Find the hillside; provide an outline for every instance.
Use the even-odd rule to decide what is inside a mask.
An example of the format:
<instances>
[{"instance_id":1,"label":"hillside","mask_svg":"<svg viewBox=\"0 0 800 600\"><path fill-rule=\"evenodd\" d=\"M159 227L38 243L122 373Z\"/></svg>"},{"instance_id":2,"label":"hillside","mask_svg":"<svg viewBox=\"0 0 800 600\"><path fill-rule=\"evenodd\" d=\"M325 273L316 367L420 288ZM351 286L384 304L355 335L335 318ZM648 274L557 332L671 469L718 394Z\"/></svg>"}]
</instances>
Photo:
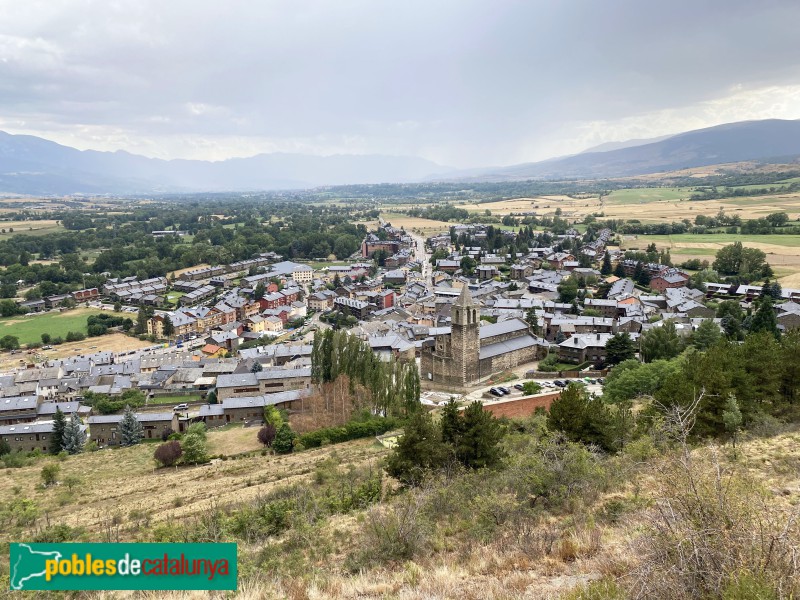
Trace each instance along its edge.
<instances>
[{"instance_id":1,"label":"hillside","mask_svg":"<svg viewBox=\"0 0 800 600\"><path fill-rule=\"evenodd\" d=\"M603 178L632 176L712 165L747 161L784 162L800 155L800 121L776 120L762 120L727 124L679 134L660 141L605 151L596 151L609 147L604 146L573 156L553 160L516 165L483 172L469 178L478 181L497 181L536 178L560 179L577 178Z\"/></svg>"},{"instance_id":2,"label":"hillside","mask_svg":"<svg viewBox=\"0 0 800 600\"><path fill-rule=\"evenodd\" d=\"M672 525L685 543L696 543L703 531L694 529L690 518L701 505L720 506L725 513L707 511L702 527L713 527L725 522L731 543L758 526L767 534L786 521L798 485L798 433L792 430L770 438L756 438L741 444L735 455L729 447L701 446L690 452L679 447L670 451L645 437L617 456L603 455L543 434L542 421L534 416L506 440L507 459L502 469L485 472L455 472L405 492L380 472L380 461L388 452L372 440L355 441L282 457L264 456L252 445L255 429L239 428L208 432L212 452L226 450L232 455L211 465L153 470L150 445L73 456L61 461L47 456L26 467L0 470L0 515L7 535L16 539L110 541L238 541L240 574L238 598L517 598L625 598L622 587L636 588L639 577L651 592L691 574L678 569L662 581L656 563L673 539L659 537L659 528ZM43 489L39 475L43 464L60 464L59 485ZM675 507L677 520L669 520L656 507L668 503ZM152 598L186 598L180 593L160 592ZM0 582L7 577L7 563L0 562ZM727 549L701 548L706 554ZM796 538L795 526L784 534ZM594 594L581 595L588 584Z\"/></svg>"},{"instance_id":3,"label":"hillside","mask_svg":"<svg viewBox=\"0 0 800 600\"><path fill-rule=\"evenodd\" d=\"M123 194L163 192L220 191L308 188L323 185L417 181L449 170L427 160L411 157L371 155L346 155L318 156L274 153L214 162L194 160L163 160L143 157L121 151L113 152L81 151L33 136L16 135L0 132L0 192L39 195L63 195L77 193Z\"/></svg>"}]
</instances>

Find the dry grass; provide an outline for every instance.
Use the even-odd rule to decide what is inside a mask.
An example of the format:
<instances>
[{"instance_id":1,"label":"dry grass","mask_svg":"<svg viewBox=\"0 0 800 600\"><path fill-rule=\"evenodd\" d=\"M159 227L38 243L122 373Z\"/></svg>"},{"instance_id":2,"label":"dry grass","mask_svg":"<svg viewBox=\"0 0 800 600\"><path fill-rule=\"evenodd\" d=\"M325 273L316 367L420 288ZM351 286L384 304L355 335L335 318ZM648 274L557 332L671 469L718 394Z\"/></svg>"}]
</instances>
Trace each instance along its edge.
<instances>
[{"instance_id":1,"label":"dry grass","mask_svg":"<svg viewBox=\"0 0 800 600\"><path fill-rule=\"evenodd\" d=\"M173 277L178 278L182 274L189 271L197 269L212 266L208 264L204 263L182 269L177 270L167 273L167 278L170 279Z\"/></svg>"},{"instance_id":2,"label":"dry grass","mask_svg":"<svg viewBox=\"0 0 800 600\"><path fill-rule=\"evenodd\" d=\"M417 230L427 232L436 232L449 230L453 223L416 217L412 217L404 215L391 213L382 213L381 217L395 227L403 228L407 231Z\"/></svg>"},{"instance_id":3,"label":"dry grass","mask_svg":"<svg viewBox=\"0 0 800 600\"><path fill-rule=\"evenodd\" d=\"M138 535L136 521L145 517L151 522L166 521L197 514L215 505L249 501L277 486L306 479L316 464L335 452L355 464L375 460L388 452L373 440L361 440L285 456L263 456L258 452L227 460L216 460L210 465L156 469L152 456L156 443L144 443L134 447L105 450L71 457L61 463L60 481L73 474L82 480L67 503L63 504L63 485L41 490L40 472L43 465L56 458L42 459L27 467L0 470L0 502L6 502L18 495L35 500L51 523L62 523L72 526L83 526L94 532L102 531L108 520L115 516L121 518L123 527L131 528L123 537L134 540ZM228 455L260 447L256 439L257 428L234 428L221 431L209 430L208 445L211 453L223 452Z\"/></svg>"}]
</instances>

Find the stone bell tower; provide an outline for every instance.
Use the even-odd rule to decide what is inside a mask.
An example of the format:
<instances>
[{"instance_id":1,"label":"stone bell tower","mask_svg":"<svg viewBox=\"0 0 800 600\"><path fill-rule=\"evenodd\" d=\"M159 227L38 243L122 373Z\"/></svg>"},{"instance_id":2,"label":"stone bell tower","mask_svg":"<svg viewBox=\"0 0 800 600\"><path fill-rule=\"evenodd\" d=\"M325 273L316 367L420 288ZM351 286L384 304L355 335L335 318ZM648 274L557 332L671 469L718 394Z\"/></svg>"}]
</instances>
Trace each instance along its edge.
<instances>
[{"instance_id":1,"label":"stone bell tower","mask_svg":"<svg viewBox=\"0 0 800 600\"><path fill-rule=\"evenodd\" d=\"M467 285L465 283L458 298L451 308L451 343L453 362L453 378L466 385L478 380L478 371L480 345L479 336L479 308L472 298Z\"/></svg>"}]
</instances>

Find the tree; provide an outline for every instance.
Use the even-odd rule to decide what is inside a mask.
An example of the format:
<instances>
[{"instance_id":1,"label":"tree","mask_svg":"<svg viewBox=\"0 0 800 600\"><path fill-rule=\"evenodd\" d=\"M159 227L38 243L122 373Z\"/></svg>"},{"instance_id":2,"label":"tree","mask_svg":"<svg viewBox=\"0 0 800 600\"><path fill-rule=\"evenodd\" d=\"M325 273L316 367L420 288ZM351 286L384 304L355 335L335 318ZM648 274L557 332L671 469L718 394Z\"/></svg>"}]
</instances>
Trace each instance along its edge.
<instances>
[{"instance_id":1,"label":"tree","mask_svg":"<svg viewBox=\"0 0 800 600\"><path fill-rule=\"evenodd\" d=\"M600 274L606 276L611 275L613 270L610 258L609 252L605 252L602 262L601 267Z\"/></svg>"},{"instance_id":2,"label":"tree","mask_svg":"<svg viewBox=\"0 0 800 600\"><path fill-rule=\"evenodd\" d=\"M19 337L10 335L4 335L0 340L0 349L7 350L15 350L20 348Z\"/></svg>"},{"instance_id":3,"label":"tree","mask_svg":"<svg viewBox=\"0 0 800 600\"><path fill-rule=\"evenodd\" d=\"M728 246L723 247L717 252L715 260L712 265L715 270L725 275L737 275L745 277L751 274L758 273L762 273L766 263L766 255L763 251L753 248L744 248L741 242L736 242Z\"/></svg>"},{"instance_id":4,"label":"tree","mask_svg":"<svg viewBox=\"0 0 800 600\"><path fill-rule=\"evenodd\" d=\"M149 316L146 308L143 306L139 308L137 316L136 326L134 332L139 335L146 333L148 329L148 322Z\"/></svg>"},{"instance_id":5,"label":"tree","mask_svg":"<svg viewBox=\"0 0 800 600\"><path fill-rule=\"evenodd\" d=\"M640 350L642 357L645 362L650 362L661 359L671 359L678 355L682 349L682 342L677 333L674 323L670 320L665 320L661 326L654 327L643 334L640 339Z\"/></svg>"},{"instance_id":6,"label":"tree","mask_svg":"<svg viewBox=\"0 0 800 600\"><path fill-rule=\"evenodd\" d=\"M456 446L456 457L465 467L475 469L494 466L499 462L502 456L502 451L499 445L504 433L503 429L494 415L484 409L482 402L476 401L467 407L463 414L463 430Z\"/></svg>"},{"instance_id":7,"label":"tree","mask_svg":"<svg viewBox=\"0 0 800 600\"><path fill-rule=\"evenodd\" d=\"M83 452L86 439L86 433L82 428L82 424L75 411L65 426L63 436L62 449L69 454L77 454Z\"/></svg>"},{"instance_id":8,"label":"tree","mask_svg":"<svg viewBox=\"0 0 800 600\"><path fill-rule=\"evenodd\" d=\"M48 333L44 333L42 334L41 335L41 339L42 343L46 345L50 343L52 339L51 335Z\"/></svg>"},{"instance_id":9,"label":"tree","mask_svg":"<svg viewBox=\"0 0 800 600\"><path fill-rule=\"evenodd\" d=\"M116 301L115 301L113 306L114 312L121 312L122 308L122 303L118 300Z\"/></svg>"},{"instance_id":10,"label":"tree","mask_svg":"<svg viewBox=\"0 0 800 600\"><path fill-rule=\"evenodd\" d=\"M274 425L270 424L267 424L260 429L259 430L257 436L259 442L263 444L266 447L270 447L275 439L276 435L276 429Z\"/></svg>"},{"instance_id":11,"label":"tree","mask_svg":"<svg viewBox=\"0 0 800 600\"><path fill-rule=\"evenodd\" d=\"M559 294L559 301L565 303L571 303L576 300L578 293L578 283L575 277L570 276L559 283L557 287L557 290Z\"/></svg>"},{"instance_id":12,"label":"tree","mask_svg":"<svg viewBox=\"0 0 800 600\"><path fill-rule=\"evenodd\" d=\"M526 311L525 316L525 320L528 324L535 335L539 335L540 329L535 309L532 307Z\"/></svg>"},{"instance_id":13,"label":"tree","mask_svg":"<svg viewBox=\"0 0 800 600\"><path fill-rule=\"evenodd\" d=\"M753 316L750 326L750 333L765 332L771 333L776 337L780 336L777 326L777 322L772 303L772 296L766 295L759 300L757 309Z\"/></svg>"},{"instance_id":14,"label":"tree","mask_svg":"<svg viewBox=\"0 0 800 600\"><path fill-rule=\"evenodd\" d=\"M163 334L166 338L170 338L174 333L175 329L170 316L169 315L165 315L162 322L162 326Z\"/></svg>"},{"instance_id":15,"label":"tree","mask_svg":"<svg viewBox=\"0 0 800 600\"><path fill-rule=\"evenodd\" d=\"M119 425L120 441L120 446L131 446L140 443L144 436L143 431L143 427L132 410L129 405L126 405L124 413Z\"/></svg>"},{"instance_id":16,"label":"tree","mask_svg":"<svg viewBox=\"0 0 800 600\"><path fill-rule=\"evenodd\" d=\"M282 412L272 405L268 405L264 407L264 421L265 425L272 425L277 433L284 423Z\"/></svg>"},{"instance_id":17,"label":"tree","mask_svg":"<svg viewBox=\"0 0 800 600\"><path fill-rule=\"evenodd\" d=\"M217 404L218 400L217 399L217 395L216 391L213 389L207 393L206 398L208 404Z\"/></svg>"},{"instance_id":18,"label":"tree","mask_svg":"<svg viewBox=\"0 0 800 600\"><path fill-rule=\"evenodd\" d=\"M0 456L3 456L10 453L11 452L11 448L7 441L3 438L0 438Z\"/></svg>"},{"instance_id":19,"label":"tree","mask_svg":"<svg viewBox=\"0 0 800 600\"><path fill-rule=\"evenodd\" d=\"M178 459L182 456L183 452L181 445L177 440L171 440L159 445L154 452L154 459L160 464L165 467L169 467L176 463Z\"/></svg>"},{"instance_id":20,"label":"tree","mask_svg":"<svg viewBox=\"0 0 800 600\"><path fill-rule=\"evenodd\" d=\"M254 290L254 300L260 300L265 296L266 287L263 281L259 281L256 286Z\"/></svg>"},{"instance_id":21,"label":"tree","mask_svg":"<svg viewBox=\"0 0 800 600\"><path fill-rule=\"evenodd\" d=\"M445 405L442 410L440 424L440 433L442 442L451 446L454 450L460 442L464 429L464 425L459 408L458 404L452 397Z\"/></svg>"},{"instance_id":22,"label":"tree","mask_svg":"<svg viewBox=\"0 0 800 600\"><path fill-rule=\"evenodd\" d=\"M582 387L575 384L570 384L551 405L547 420L548 428L562 432L572 441L596 445L605 450L613 450L613 423L612 416L607 406L602 399L591 396Z\"/></svg>"},{"instance_id":23,"label":"tree","mask_svg":"<svg viewBox=\"0 0 800 600\"><path fill-rule=\"evenodd\" d=\"M461 258L460 265L461 269L465 275L470 276L474 273L477 263L471 256L465 256Z\"/></svg>"},{"instance_id":24,"label":"tree","mask_svg":"<svg viewBox=\"0 0 800 600\"><path fill-rule=\"evenodd\" d=\"M725 429L727 431L731 438L734 450L736 447L737 434L742 424L743 418L736 397L732 392L728 396L723 413L722 417Z\"/></svg>"},{"instance_id":25,"label":"tree","mask_svg":"<svg viewBox=\"0 0 800 600\"><path fill-rule=\"evenodd\" d=\"M523 389L522 390L524 394L528 395L532 395L540 393L543 387L538 383L534 381L528 381L522 384Z\"/></svg>"},{"instance_id":26,"label":"tree","mask_svg":"<svg viewBox=\"0 0 800 600\"><path fill-rule=\"evenodd\" d=\"M450 454L441 439L440 432L433 422L430 414L426 411L417 411L412 416L405 428L404 433L387 461L387 473L408 485L414 485L420 483L427 471L439 468L445 464Z\"/></svg>"},{"instance_id":27,"label":"tree","mask_svg":"<svg viewBox=\"0 0 800 600\"><path fill-rule=\"evenodd\" d=\"M190 426L183 438L182 449L184 463L197 464L207 462L206 435L205 423L199 422Z\"/></svg>"},{"instance_id":28,"label":"tree","mask_svg":"<svg viewBox=\"0 0 800 600\"><path fill-rule=\"evenodd\" d=\"M250 369L251 374L252 373L257 373L263 371L263 367L260 362L256 361L254 361Z\"/></svg>"},{"instance_id":29,"label":"tree","mask_svg":"<svg viewBox=\"0 0 800 600\"><path fill-rule=\"evenodd\" d=\"M626 277L626 274L622 261L619 261L614 269L613 275L621 279Z\"/></svg>"},{"instance_id":30,"label":"tree","mask_svg":"<svg viewBox=\"0 0 800 600\"><path fill-rule=\"evenodd\" d=\"M56 463L51 463L44 466L41 471L41 476L44 486L47 487L56 483L58 475L60 471L60 465Z\"/></svg>"},{"instance_id":31,"label":"tree","mask_svg":"<svg viewBox=\"0 0 800 600\"><path fill-rule=\"evenodd\" d=\"M719 328L710 318L701 322L697 329L692 336L692 345L700 350L706 350L718 342L722 336Z\"/></svg>"},{"instance_id":32,"label":"tree","mask_svg":"<svg viewBox=\"0 0 800 600\"><path fill-rule=\"evenodd\" d=\"M605 362L609 365L616 365L626 360L635 358L635 347L632 340L627 332L620 332L609 338L606 344L606 357Z\"/></svg>"},{"instance_id":33,"label":"tree","mask_svg":"<svg viewBox=\"0 0 800 600\"><path fill-rule=\"evenodd\" d=\"M292 452L296 435L292 430L288 423L283 423L278 430L275 436L272 446L276 453L281 454L287 454Z\"/></svg>"},{"instance_id":34,"label":"tree","mask_svg":"<svg viewBox=\"0 0 800 600\"><path fill-rule=\"evenodd\" d=\"M49 452L54 455L59 454L63 448L63 439L67 421L65 415L57 405L53 420L53 427L49 447Z\"/></svg>"}]
</instances>

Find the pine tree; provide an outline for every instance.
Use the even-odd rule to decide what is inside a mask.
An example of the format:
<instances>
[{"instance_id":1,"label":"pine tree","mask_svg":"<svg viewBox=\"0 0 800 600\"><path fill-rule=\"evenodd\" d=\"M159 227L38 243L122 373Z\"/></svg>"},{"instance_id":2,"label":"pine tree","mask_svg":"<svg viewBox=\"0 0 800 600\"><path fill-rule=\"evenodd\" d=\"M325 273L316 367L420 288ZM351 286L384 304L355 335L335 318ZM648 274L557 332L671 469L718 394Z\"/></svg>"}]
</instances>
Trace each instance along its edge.
<instances>
[{"instance_id":1,"label":"pine tree","mask_svg":"<svg viewBox=\"0 0 800 600\"><path fill-rule=\"evenodd\" d=\"M404 433L387 462L387 472L404 483L412 485L420 482L428 470L441 467L447 461L448 455L446 447L441 440L439 430L433 422L430 414L426 411L417 411L411 418L405 428Z\"/></svg>"},{"instance_id":2,"label":"pine tree","mask_svg":"<svg viewBox=\"0 0 800 600\"><path fill-rule=\"evenodd\" d=\"M601 275L607 276L612 273L612 267L610 259L610 255L607 251L604 255L601 267Z\"/></svg>"},{"instance_id":3,"label":"pine tree","mask_svg":"<svg viewBox=\"0 0 800 600\"><path fill-rule=\"evenodd\" d=\"M456 446L456 457L466 467L475 469L494 466L499 462L502 456L502 450L499 444L503 436L503 430L497 419L489 412L484 409L482 403L475 401L466 408L463 417L463 432Z\"/></svg>"},{"instance_id":4,"label":"pine tree","mask_svg":"<svg viewBox=\"0 0 800 600\"><path fill-rule=\"evenodd\" d=\"M138 444L144 438L143 427L130 407L126 405L123 417L119 424L120 439L121 437L120 446L130 446Z\"/></svg>"},{"instance_id":5,"label":"pine tree","mask_svg":"<svg viewBox=\"0 0 800 600\"><path fill-rule=\"evenodd\" d=\"M602 399L591 397L579 386L571 383L552 404L547 419L548 429L562 431L570 440L590 444L594 444L606 450L612 449L614 424L609 410Z\"/></svg>"},{"instance_id":6,"label":"pine tree","mask_svg":"<svg viewBox=\"0 0 800 600\"><path fill-rule=\"evenodd\" d=\"M173 324L169 315L165 315L162 322L163 335L167 338L169 338L173 335L175 330Z\"/></svg>"},{"instance_id":7,"label":"pine tree","mask_svg":"<svg viewBox=\"0 0 800 600\"><path fill-rule=\"evenodd\" d=\"M49 452L52 454L59 454L63 448L63 442L64 434L67 423L64 413L57 406L53 421L54 421L49 448Z\"/></svg>"},{"instance_id":8,"label":"pine tree","mask_svg":"<svg viewBox=\"0 0 800 600\"><path fill-rule=\"evenodd\" d=\"M779 331L777 327L777 322L775 313L773 308L771 295L766 295L761 298L757 309L753 316L750 328L751 333L764 331L772 334L777 337L779 336Z\"/></svg>"},{"instance_id":9,"label":"pine tree","mask_svg":"<svg viewBox=\"0 0 800 600\"><path fill-rule=\"evenodd\" d=\"M614 270L614 275L619 278L624 278L626 277L626 273L621 261L619 261L616 266Z\"/></svg>"},{"instance_id":10,"label":"pine tree","mask_svg":"<svg viewBox=\"0 0 800 600\"><path fill-rule=\"evenodd\" d=\"M440 424L442 442L455 448L460 442L464 427L463 420L457 403L452 397L445 405L442 410Z\"/></svg>"},{"instance_id":11,"label":"pine tree","mask_svg":"<svg viewBox=\"0 0 800 600\"><path fill-rule=\"evenodd\" d=\"M69 454L77 454L83 451L86 440L86 433L81 428L82 424L76 413L73 413L70 419L66 424L63 435L62 448Z\"/></svg>"},{"instance_id":12,"label":"pine tree","mask_svg":"<svg viewBox=\"0 0 800 600\"><path fill-rule=\"evenodd\" d=\"M610 365L615 365L635 357L635 348L632 340L627 332L622 332L616 334L609 339L606 344L606 358L605 362Z\"/></svg>"}]
</instances>

